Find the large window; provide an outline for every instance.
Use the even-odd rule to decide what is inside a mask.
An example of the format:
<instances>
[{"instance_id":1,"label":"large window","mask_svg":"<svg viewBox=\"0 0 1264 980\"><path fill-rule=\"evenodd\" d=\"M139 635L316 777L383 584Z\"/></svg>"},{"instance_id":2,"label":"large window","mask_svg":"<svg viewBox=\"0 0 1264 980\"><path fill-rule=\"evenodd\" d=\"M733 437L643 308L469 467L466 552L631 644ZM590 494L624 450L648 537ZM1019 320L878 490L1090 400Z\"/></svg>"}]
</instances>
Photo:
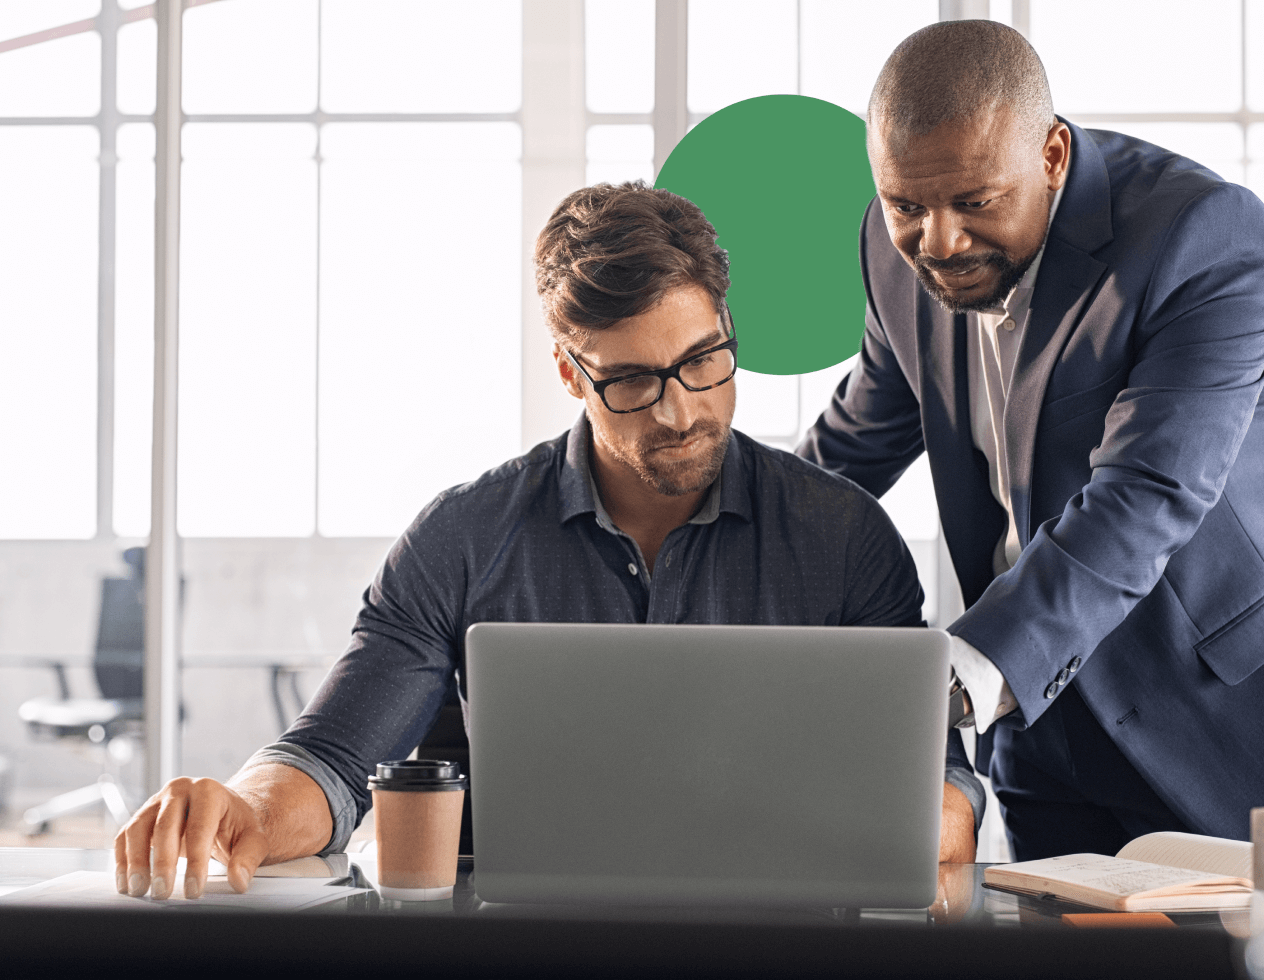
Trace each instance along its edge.
<instances>
[{"instance_id":1,"label":"large window","mask_svg":"<svg viewBox=\"0 0 1264 980\"><path fill-rule=\"evenodd\" d=\"M179 453L179 532L188 537L393 536L432 495L519 451L522 6L513 0L456 3L337 0L202 0L184 15ZM7 282L0 294L0 474L0 538L142 537L148 533L152 380L155 31L151 4L65 1L0 5L0 199L5 203L0 242Z\"/></svg>"},{"instance_id":2,"label":"large window","mask_svg":"<svg viewBox=\"0 0 1264 980\"><path fill-rule=\"evenodd\" d=\"M477 473L521 448L521 195L522 5L514 0L192 0L185 16L179 529L184 536L391 536L435 491ZM152 339L152 229L155 38L152 6L137 0L45 0L0 3L0 250L7 278L0 296L0 538L142 537L147 533ZM1264 187L1264 0L1207 0L1192 21L1179 0L1013 0L991 3L992 14L1027 31L1046 62L1058 110L1085 125L1123 130L1191 155L1233 180ZM872 79L895 42L939 16L939 0L896 0L863 9L835 0L691 0L688 6L687 103L691 125L735 100L776 92L802 92L863 113ZM589 181L654 177L655 0L585 0L583 11L586 176ZM820 411L842 372L779 379L742 372L738 426L775 444L792 445ZM919 492L890 506L908 537L935 536L926 481Z\"/></svg>"}]
</instances>

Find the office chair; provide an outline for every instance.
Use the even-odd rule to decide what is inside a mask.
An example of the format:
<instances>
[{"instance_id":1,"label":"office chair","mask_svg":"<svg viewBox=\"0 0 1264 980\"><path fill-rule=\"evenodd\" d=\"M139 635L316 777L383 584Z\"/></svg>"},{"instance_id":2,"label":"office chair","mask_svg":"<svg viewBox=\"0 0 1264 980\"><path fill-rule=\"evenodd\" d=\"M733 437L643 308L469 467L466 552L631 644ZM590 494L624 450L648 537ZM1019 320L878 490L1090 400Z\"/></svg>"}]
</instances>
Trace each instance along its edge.
<instances>
[{"instance_id":1,"label":"office chair","mask_svg":"<svg viewBox=\"0 0 1264 980\"><path fill-rule=\"evenodd\" d=\"M143 716L144 548L126 549L122 557L132 570L129 578L107 578L102 581L100 617L92 664L100 697L71 698L64 663L50 663L57 676L60 698L34 698L20 705L19 716L36 740L66 740L103 749L106 770L94 784L60 795L26 811L21 822L27 836L45 832L51 820L103 803L120 827L132 815L114 773L131 757L135 738L141 733Z\"/></svg>"}]
</instances>

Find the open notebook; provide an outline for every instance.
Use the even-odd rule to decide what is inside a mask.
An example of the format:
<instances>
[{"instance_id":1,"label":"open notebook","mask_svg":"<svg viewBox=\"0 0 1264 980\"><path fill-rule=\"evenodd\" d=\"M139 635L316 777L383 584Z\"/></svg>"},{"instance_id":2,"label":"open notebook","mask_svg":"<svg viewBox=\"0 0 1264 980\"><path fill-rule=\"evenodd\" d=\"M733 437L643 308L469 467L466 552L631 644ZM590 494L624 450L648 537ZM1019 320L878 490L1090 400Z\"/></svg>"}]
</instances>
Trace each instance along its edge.
<instances>
[{"instance_id":1,"label":"open notebook","mask_svg":"<svg viewBox=\"0 0 1264 980\"><path fill-rule=\"evenodd\" d=\"M1058 899L1115 911L1195 911L1244 908L1249 905L1252 888L1252 845L1247 842L1173 832L1159 832L1138 837L1113 856L1083 853L990 867L984 871L985 884L1025 894L1051 895Z\"/></svg>"}]
</instances>

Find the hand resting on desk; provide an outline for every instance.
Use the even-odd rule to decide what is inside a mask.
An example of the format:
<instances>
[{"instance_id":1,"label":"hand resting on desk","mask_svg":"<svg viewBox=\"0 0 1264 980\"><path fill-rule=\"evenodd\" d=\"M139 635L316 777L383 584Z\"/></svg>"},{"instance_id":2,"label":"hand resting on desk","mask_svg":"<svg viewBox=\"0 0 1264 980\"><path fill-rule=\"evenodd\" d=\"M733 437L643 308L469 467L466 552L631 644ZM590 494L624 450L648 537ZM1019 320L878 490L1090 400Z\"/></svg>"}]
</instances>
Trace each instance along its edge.
<instances>
[{"instance_id":1,"label":"hand resting on desk","mask_svg":"<svg viewBox=\"0 0 1264 980\"><path fill-rule=\"evenodd\" d=\"M139 897L149 890L154 898L165 899L173 892L178 857L188 859L183 889L186 898L200 897L205 886L209 860L213 856L227 867L228 881L237 892L245 892L258 867L316 853L328 843L333 827L326 796L312 779L298 770L284 765L260 765L238 774L226 785L207 778L179 778L172 780L138 810L114 840L117 891Z\"/></svg>"}]
</instances>

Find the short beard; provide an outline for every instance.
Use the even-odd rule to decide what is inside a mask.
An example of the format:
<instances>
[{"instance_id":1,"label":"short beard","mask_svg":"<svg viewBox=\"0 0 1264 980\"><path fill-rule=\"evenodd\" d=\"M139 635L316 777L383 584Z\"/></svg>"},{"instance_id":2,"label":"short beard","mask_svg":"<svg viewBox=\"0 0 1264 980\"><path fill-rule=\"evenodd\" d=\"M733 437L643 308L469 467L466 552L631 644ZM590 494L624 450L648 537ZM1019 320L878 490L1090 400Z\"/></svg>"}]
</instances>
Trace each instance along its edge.
<instances>
[{"instance_id":1,"label":"short beard","mask_svg":"<svg viewBox=\"0 0 1264 980\"><path fill-rule=\"evenodd\" d=\"M944 260L934 260L920 254L913 259L917 277L927 292L947 310L954 313L993 311L1000 307L1010 292L1022 279L1036 258L1039 249L1017 264L998 251L954 256ZM953 298L932 276L932 271L951 272L971 267L978 264L991 265L1000 270L996 287L989 294L971 301L961 301Z\"/></svg>"},{"instance_id":2,"label":"short beard","mask_svg":"<svg viewBox=\"0 0 1264 980\"><path fill-rule=\"evenodd\" d=\"M713 419L699 419L686 433L679 433L664 426L659 432L638 441L630 453L616 452L616 458L627 465L657 493L667 496L681 496L704 490L713 484L720 472L727 451L730 427ZM719 436L706 455L699 459L669 462L665 464L650 463L650 456L653 450L682 445L702 435Z\"/></svg>"}]
</instances>

